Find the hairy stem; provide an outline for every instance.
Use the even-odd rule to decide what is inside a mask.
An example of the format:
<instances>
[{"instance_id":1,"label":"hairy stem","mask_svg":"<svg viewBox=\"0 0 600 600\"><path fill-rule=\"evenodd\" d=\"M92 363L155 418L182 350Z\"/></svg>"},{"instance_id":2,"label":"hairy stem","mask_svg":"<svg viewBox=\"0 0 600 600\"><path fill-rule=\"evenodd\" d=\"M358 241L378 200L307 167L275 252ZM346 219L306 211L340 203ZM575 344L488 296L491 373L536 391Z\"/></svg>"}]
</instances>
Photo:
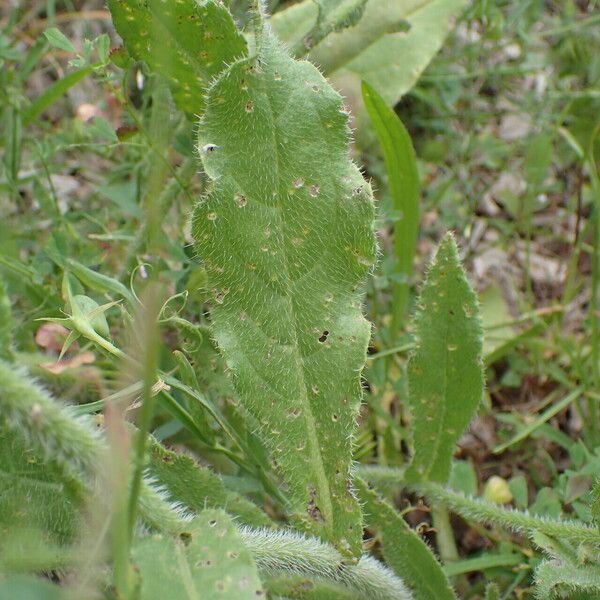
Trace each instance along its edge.
<instances>
[{"instance_id":1,"label":"hairy stem","mask_svg":"<svg viewBox=\"0 0 600 600\"><path fill-rule=\"evenodd\" d=\"M77 416L66 407L60 406L48 392L31 379L24 369L0 360L0 423L21 436L36 448L46 460L51 460L59 466L71 483L90 493L97 477L100 464L107 451L105 440L93 426L88 418ZM189 518L179 505L168 502L165 494L150 481L143 478L139 496L140 512L145 522L153 528L171 532L182 531Z\"/></svg>"},{"instance_id":2,"label":"hairy stem","mask_svg":"<svg viewBox=\"0 0 600 600\"><path fill-rule=\"evenodd\" d=\"M401 581L388 569L372 557L364 555L356 564L347 563L338 551L317 539L286 531L260 530L243 527L240 531L245 545L251 551L260 570L267 575L280 575L303 576L312 579L334 583L371 600L407 600L413 597Z\"/></svg>"},{"instance_id":3,"label":"hairy stem","mask_svg":"<svg viewBox=\"0 0 600 600\"><path fill-rule=\"evenodd\" d=\"M263 33L265 25L266 10L265 1L263 0L252 0L251 5L255 45L255 53L258 54L261 50L263 38Z\"/></svg>"},{"instance_id":4,"label":"hairy stem","mask_svg":"<svg viewBox=\"0 0 600 600\"><path fill-rule=\"evenodd\" d=\"M518 533L530 534L536 530L555 538L587 543L600 544L600 532L595 528L570 520L560 520L530 515L529 513L500 507L484 500L464 495L449 489L439 484L429 482L407 485L402 481L403 474L401 470L390 468L374 468L362 467L359 471L360 475L375 485L379 485L380 481L388 490L395 474L397 486L406 487L428 499L432 503L437 501L464 518L485 523L496 525Z\"/></svg>"}]
</instances>

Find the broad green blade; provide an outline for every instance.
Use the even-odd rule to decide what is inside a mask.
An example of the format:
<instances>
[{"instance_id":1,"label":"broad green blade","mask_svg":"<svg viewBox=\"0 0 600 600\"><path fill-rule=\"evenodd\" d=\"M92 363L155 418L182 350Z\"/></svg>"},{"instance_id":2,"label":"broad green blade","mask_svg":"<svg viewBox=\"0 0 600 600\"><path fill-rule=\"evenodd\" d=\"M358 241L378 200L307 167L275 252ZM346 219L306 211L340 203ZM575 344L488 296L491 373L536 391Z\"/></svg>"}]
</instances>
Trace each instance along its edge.
<instances>
[{"instance_id":1,"label":"broad green blade","mask_svg":"<svg viewBox=\"0 0 600 600\"><path fill-rule=\"evenodd\" d=\"M383 99L371 85L363 81L362 90L363 99L383 151L390 190L394 209L399 216L394 225L394 248L397 261L393 272L397 277L393 287L393 306L391 330L393 344L397 337L402 321L409 292L417 240L419 221L419 206L420 184L415 155L411 139L403 124L394 111L387 106Z\"/></svg>"},{"instance_id":2,"label":"broad green blade","mask_svg":"<svg viewBox=\"0 0 600 600\"><path fill-rule=\"evenodd\" d=\"M427 279L422 289L415 321L417 344L408 366L409 400L413 418L413 437L414 455L406 476L407 481L428 480L446 482L449 476L452 456L456 442L473 417L482 398L484 381L482 363L482 332L477 300L461 265L455 241L451 235L446 235L441 243L436 256L429 269Z\"/></svg>"},{"instance_id":3,"label":"broad green blade","mask_svg":"<svg viewBox=\"0 0 600 600\"><path fill-rule=\"evenodd\" d=\"M198 204L194 217L194 235L214 299L211 315L215 337L232 374L240 401L254 420L258 434L269 449L287 484L293 514L300 518L303 529L334 544L343 554L361 554L361 510L351 490L350 469L353 433L361 396L360 374L365 362L370 326L361 313L362 284L375 259L374 210L370 188L348 156L349 129L342 100L311 63L293 61L267 30L259 61L248 60L232 66L209 91L206 115L199 127L199 145L206 172L213 180L213 191Z\"/></svg>"},{"instance_id":4,"label":"broad green blade","mask_svg":"<svg viewBox=\"0 0 600 600\"><path fill-rule=\"evenodd\" d=\"M189 533L179 539L157 536L144 538L137 542L133 549L133 560L140 572L141 582L140 598L147 600L203 600L211 599L228 600L254 600L265 597L255 564L250 553L244 546L230 518L221 510L205 510L190 525Z\"/></svg>"},{"instance_id":5,"label":"broad green blade","mask_svg":"<svg viewBox=\"0 0 600 600\"><path fill-rule=\"evenodd\" d=\"M226 66L246 54L246 44L242 35L238 32L232 17L224 4L211 0L202 3L195 0L175 0L167 2L160 0L109 0L108 4L116 30L122 38L128 51L135 59L145 61L151 69L167 78L177 107L190 116L199 115L203 112L205 92L210 83Z\"/></svg>"},{"instance_id":6,"label":"broad green blade","mask_svg":"<svg viewBox=\"0 0 600 600\"><path fill-rule=\"evenodd\" d=\"M408 526L404 520L386 501L381 498L361 479L357 479L355 483L364 508L367 525L375 527L382 544L382 552L386 562L411 590L416 600L457 600L450 584L439 563L426 543Z\"/></svg>"},{"instance_id":7,"label":"broad green blade","mask_svg":"<svg viewBox=\"0 0 600 600\"><path fill-rule=\"evenodd\" d=\"M186 507L196 512L200 512L206 508L222 508L232 515L236 516L239 522L249 525L267 527L271 525L270 518L249 500L237 493L226 489L220 477L207 468L196 465L191 458L168 450L156 442L152 442L150 448L150 463L148 467L148 473L156 479L158 483L166 487L172 500L183 503Z\"/></svg>"},{"instance_id":8,"label":"broad green blade","mask_svg":"<svg viewBox=\"0 0 600 600\"><path fill-rule=\"evenodd\" d=\"M352 99L360 99L360 80L366 80L380 93L389 106L395 105L402 96L412 88L428 64L439 50L454 21L460 14L465 4L463 0L369 0L363 15L356 26L331 34L310 53L311 60L320 66L325 73L332 76L336 84L341 87L345 95ZM307 35L315 19L311 0L305 0L274 15L271 20L275 32L292 47L301 47L300 41Z\"/></svg>"}]
</instances>

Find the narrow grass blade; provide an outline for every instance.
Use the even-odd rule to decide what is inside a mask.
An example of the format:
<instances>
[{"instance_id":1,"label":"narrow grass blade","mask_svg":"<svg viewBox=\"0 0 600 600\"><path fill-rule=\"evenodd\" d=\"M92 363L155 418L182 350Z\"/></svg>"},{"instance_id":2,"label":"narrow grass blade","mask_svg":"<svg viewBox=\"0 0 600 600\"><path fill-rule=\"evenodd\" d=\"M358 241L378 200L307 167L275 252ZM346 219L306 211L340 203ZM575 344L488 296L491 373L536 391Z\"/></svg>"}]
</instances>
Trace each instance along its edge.
<instances>
[{"instance_id":1,"label":"narrow grass blade","mask_svg":"<svg viewBox=\"0 0 600 600\"><path fill-rule=\"evenodd\" d=\"M27 109L23 112L22 117L23 126L29 125L45 110L52 104L61 98L72 87L95 71L101 64L96 64L88 65L70 73L64 77L58 80L46 89L41 95L37 97Z\"/></svg>"},{"instance_id":2,"label":"narrow grass blade","mask_svg":"<svg viewBox=\"0 0 600 600\"><path fill-rule=\"evenodd\" d=\"M506 442L498 445L493 449L493 453L497 454L501 453L509 447L525 439L550 419L579 398L583 391L579 388L572 391L559 401L554 403L537 418L519 431L516 435Z\"/></svg>"},{"instance_id":3,"label":"narrow grass blade","mask_svg":"<svg viewBox=\"0 0 600 600\"><path fill-rule=\"evenodd\" d=\"M362 95L383 152L394 209L399 216L394 225L394 249L396 257L395 278L393 289L393 306L391 330L391 343L396 339L403 319L407 298L409 293L418 233L420 184L414 149L409 134L400 119L371 85L362 81Z\"/></svg>"}]
</instances>

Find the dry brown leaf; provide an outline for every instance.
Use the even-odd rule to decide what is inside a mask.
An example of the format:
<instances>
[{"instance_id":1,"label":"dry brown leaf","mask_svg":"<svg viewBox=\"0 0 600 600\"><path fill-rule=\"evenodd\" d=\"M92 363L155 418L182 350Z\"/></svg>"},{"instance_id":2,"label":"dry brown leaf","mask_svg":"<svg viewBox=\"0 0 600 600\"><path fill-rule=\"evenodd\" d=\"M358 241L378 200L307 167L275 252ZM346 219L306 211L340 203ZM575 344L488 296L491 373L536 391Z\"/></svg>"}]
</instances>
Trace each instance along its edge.
<instances>
[{"instance_id":1,"label":"dry brown leaf","mask_svg":"<svg viewBox=\"0 0 600 600\"><path fill-rule=\"evenodd\" d=\"M95 355L90 351L86 351L71 358L52 363L48 363L40 364L41 367L50 372L57 375L69 369L73 369L86 364L90 364L95 362Z\"/></svg>"},{"instance_id":2,"label":"dry brown leaf","mask_svg":"<svg viewBox=\"0 0 600 600\"><path fill-rule=\"evenodd\" d=\"M47 322L42 325L37 331L35 335L35 341L38 346L55 352L60 353L65 340L69 334L69 330L63 326L57 323ZM71 348L76 349L76 342Z\"/></svg>"}]
</instances>

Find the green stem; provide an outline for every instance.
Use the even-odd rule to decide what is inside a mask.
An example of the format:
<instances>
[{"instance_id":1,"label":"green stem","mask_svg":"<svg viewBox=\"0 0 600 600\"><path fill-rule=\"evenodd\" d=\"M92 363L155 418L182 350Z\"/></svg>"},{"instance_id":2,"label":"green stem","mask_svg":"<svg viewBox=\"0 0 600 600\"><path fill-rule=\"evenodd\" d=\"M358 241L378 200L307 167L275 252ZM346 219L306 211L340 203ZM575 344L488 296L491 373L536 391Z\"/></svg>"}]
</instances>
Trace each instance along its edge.
<instances>
[{"instance_id":1,"label":"green stem","mask_svg":"<svg viewBox=\"0 0 600 600\"><path fill-rule=\"evenodd\" d=\"M548 518L535 517L527 513L516 510L503 508L481 499L462 495L436 483L421 483L409 486L415 491L423 495L431 502L439 502L464 518L499 526L504 527L515 532L528 534L534 531L539 531L553 537L587 543L600 544L600 533L596 528L583 525L571 520L565 520L561 521Z\"/></svg>"},{"instance_id":2,"label":"green stem","mask_svg":"<svg viewBox=\"0 0 600 600\"><path fill-rule=\"evenodd\" d=\"M263 574L270 576L286 575L291 576L303 576L313 580L334 583L369 600L408 600L412 598L402 581L389 570L372 557L365 555L355 564L349 564L335 549L315 538L310 538L287 531L259 530L248 528L241 528L240 532L245 545L251 552L259 568Z\"/></svg>"},{"instance_id":3,"label":"green stem","mask_svg":"<svg viewBox=\"0 0 600 600\"><path fill-rule=\"evenodd\" d=\"M431 503L441 503L449 509L466 519L502 527L515 532L527 534L538 531L555 538L583 543L600 544L600 533L597 528L585 525L572 520L558 520L549 518L533 516L526 512L501 507L478 498L467 496L451 490L440 484L431 482L424 482L408 486L403 480L403 472L397 469L361 467L358 471L360 476L377 486L383 485L388 489L393 480L398 486L408 488L417 493L422 495Z\"/></svg>"},{"instance_id":4,"label":"green stem","mask_svg":"<svg viewBox=\"0 0 600 600\"><path fill-rule=\"evenodd\" d=\"M128 506L128 520L129 540L133 538L138 508L138 503L142 480L142 476L146 463L146 442L152 421L154 410L154 401L153 386L157 376L159 351L159 336L156 322L160 305L158 301L161 295L156 285L150 285L146 292L146 309L138 316L143 329L142 345L143 351L142 395L141 393L142 403L139 420L139 429L136 436L134 454L134 467L131 484Z\"/></svg>"},{"instance_id":5,"label":"green stem","mask_svg":"<svg viewBox=\"0 0 600 600\"><path fill-rule=\"evenodd\" d=\"M436 540L439 553L442 560L445 564L457 561L460 558L456 544L448 510L443 506L438 505L431 508L431 514L434 527L436 531Z\"/></svg>"},{"instance_id":6,"label":"green stem","mask_svg":"<svg viewBox=\"0 0 600 600\"><path fill-rule=\"evenodd\" d=\"M254 50L256 54L259 54L262 47L266 13L266 9L265 0L252 0L251 4L253 29L254 33L255 46Z\"/></svg>"}]
</instances>

